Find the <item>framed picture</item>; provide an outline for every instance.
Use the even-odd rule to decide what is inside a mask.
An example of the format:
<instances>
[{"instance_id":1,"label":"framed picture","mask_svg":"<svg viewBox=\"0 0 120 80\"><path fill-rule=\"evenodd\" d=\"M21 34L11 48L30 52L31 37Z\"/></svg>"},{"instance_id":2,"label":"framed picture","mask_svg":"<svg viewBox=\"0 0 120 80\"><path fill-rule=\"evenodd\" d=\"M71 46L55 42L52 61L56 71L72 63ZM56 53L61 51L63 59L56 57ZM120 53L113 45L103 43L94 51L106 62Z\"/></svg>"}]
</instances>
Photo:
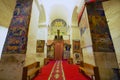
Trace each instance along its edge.
<instances>
[{"instance_id":1,"label":"framed picture","mask_svg":"<svg viewBox=\"0 0 120 80\"><path fill-rule=\"evenodd\" d=\"M53 45L49 45L48 47L47 45L47 58L50 59L54 59L54 46Z\"/></svg>"},{"instance_id":2,"label":"framed picture","mask_svg":"<svg viewBox=\"0 0 120 80\"><path fill-rule=\"evenodd\" d=\"M69 59L70 57L70 51L64 51L64 59Z\"/></svg>"},{"instance_id":3,"label":"framed picture","mask_svg":"<svg viewBox=\"0 0 120 80\"><path fill-rule=\"evenodd\" d=\"M80 53L74 53L74 60L76 64L80 64Z\"/></svg>"},{"instance_id":4,"label":"framed picture","mask_svg":"<svg viewBox=\"0 0 120 80\"><path fill-rule=\"evenodd\" d=\"M45 41L43 40L37 40L37 48L36 52L44 52L44 47Z\"/></svg>"},{"instance_id":5,"label":"framed picture","mask_svg":"<svg viewBox=\"0 0 120 80\"><path fill-rule=\"evenodd\" d=\"M80 41L73 41L73 53L76 52L80 52Z\"/></svg>"}]
</instances>

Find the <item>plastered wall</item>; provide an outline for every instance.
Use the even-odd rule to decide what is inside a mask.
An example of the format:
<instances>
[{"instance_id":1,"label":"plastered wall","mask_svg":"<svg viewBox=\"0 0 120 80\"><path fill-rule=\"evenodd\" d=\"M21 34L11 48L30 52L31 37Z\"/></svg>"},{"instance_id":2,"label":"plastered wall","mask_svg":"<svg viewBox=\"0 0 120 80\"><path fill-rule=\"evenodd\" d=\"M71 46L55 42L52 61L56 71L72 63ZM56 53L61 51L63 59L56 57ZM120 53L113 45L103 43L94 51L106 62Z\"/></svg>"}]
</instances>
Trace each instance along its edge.
<instances>
[{"instance_id":1,"label":"plastered wall","mask_svg":"<svg viewBox=\"0 0 120 80\"><path fill-rule=\"evenodd\" d=\"M72 27L72 40L80 40L80 31L79 27Z\"/></svg>"},{"instance_id":2,"label":"plastered wall","mask_svg":"<svg viewBox=\"0 0 120 80\"><path fill-rule=\"evenodd\" d=\"M119 16L120 12L120 0L111 0L109 1L103 2L103 7L105 11L105 13L109 27L110 31L114 46L116 55L117 57L117 59L119 67L120 69L120 14Z\"/></svg>"},{"instance_id":3,"label":"plastered wall","mask_svg":"<svg viewBox=\"0 0 120 80\"><path fill-rule=\"evenodd\" d=\"M25 64L26 65L30 64L36 61L36 49L37 35L38 25L39 15L39 11L36 4L35 0L33 0L32 10L31 14L31 18L29 27L28 36L27 49L26 56L25 61L26 59Z\"/></svg>"}]
</instances>

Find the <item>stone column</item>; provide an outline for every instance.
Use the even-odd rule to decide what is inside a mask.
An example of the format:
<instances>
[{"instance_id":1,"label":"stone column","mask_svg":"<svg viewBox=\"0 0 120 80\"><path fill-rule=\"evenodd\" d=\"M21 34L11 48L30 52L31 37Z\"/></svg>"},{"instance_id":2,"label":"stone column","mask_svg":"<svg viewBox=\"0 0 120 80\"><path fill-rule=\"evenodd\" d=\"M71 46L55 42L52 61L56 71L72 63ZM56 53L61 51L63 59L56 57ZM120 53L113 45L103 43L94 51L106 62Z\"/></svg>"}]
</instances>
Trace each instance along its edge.
<instances>
[{"instance_id":1,"label":"stone column","mask_svg":"<svg viewBox=\"0 0 120 80\"><path fill-rule=\"evenodd\" d=\"M8 32L5 43L3 49L2 55L0 63L0 80L22 80L22 70L24 65L25 57L27 46L27 37L28 33L29 25L31 14L32 4L33 0L17 0L16 3L15 9L13 15L13 19L12 17L10 25L8 31Z\"/></svg>"},{"instance_id":2,"label":"stone column","mask_svg":"<svg viewBox=\"0 0 120 80\"><path fill-rule=\"evenodd\" d=\"M111 80L113 77L113 73L112 68L117 68L118 66L116 56L114 49L113 43L111 37L108 25L106 19L104 11L102 6L102 2L98 2L94 3L88 3L86 6L88 17L88 19L90 27L90 31L92 40L92 44L93 50L95 61L95 65L99 67L99 71L101 80Z\"/></svg>"}]
</instances>

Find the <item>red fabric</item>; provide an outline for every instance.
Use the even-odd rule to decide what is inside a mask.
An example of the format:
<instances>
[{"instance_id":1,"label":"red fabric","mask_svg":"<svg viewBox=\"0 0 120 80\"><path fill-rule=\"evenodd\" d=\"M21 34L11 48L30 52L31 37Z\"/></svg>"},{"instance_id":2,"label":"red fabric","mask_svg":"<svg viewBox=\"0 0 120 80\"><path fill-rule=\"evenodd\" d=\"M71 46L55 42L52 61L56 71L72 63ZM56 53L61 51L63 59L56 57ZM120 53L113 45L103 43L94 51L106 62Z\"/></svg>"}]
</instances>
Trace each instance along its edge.
<instances>
[{"instance_id":1,"label":"red fabric","mask_svg":"<svg viewBox=\"0 0 120 80\"><path fill-rule=\"evenodd\" d=\"M63 61L63 66L64 72L66 79L67 80L90 80L90 79L86 77L82 74L80 73L78 68L80 67L77 65L69 64L65 61Z\"/></svg>"},{"instance_id":2,"label":"red fabric","mask_svg":"<svg viewBox=\"0 0 120 80\"><path fill-rule=\"evenodd\" d=\"M41 73L37 74L39 75L33 80L48 80L48 78L51 72L53 66L55 62L56 61L51 61L49 64L43 67Z\"/></svg>"},{"instance_id":3,"label":"red fabric","mask_svg":"<svg viewBox=\"0 0 120 80\"><path fill-rule=\"evenodd\" d=\"M82 74L79 72L78 68L79 66L78 65L68 64L67 61L63 61L62 64L63 64L63 68L65 77L65 80L90 80L90 79L86 77ZM48 80L48 78L51 72L53 66L55 62L56 61L51 61L50 63L42 68L42 72L40 73L39 74L34 80Z\"/></svg>"},{"instance_id":4,"label":"red fabric","mask_svg":"<svg viewBox=\"0 0 120 80\"><path fill-rule=\"evenodd\" d=\"M55 49L54 47L55 51L55 60L62 60L62 58L64 47L64 42L62 41L57 41L53 44L55 44Z\"/></svg>"},{"instance_id":5,"label":"red fabric","mask_svg":"<svg viewBox=\"0 0 120 80\"><path fill-rule=\"evenodd\" d=\"M62 67L62 62L60 61L56 61L55 65L54 66L53 72L51 74L50 80L64 80L64 76L62 70L63 70ZM58 74L60 76L56 78L55 75ZM57 71L56 72L56 70L57 70Z\"/></svg>"},{"instance_id":6,"label":"red fabric","mask_svg":"<svg viewBox=\"0 0 120 80\"><path fill-rule=\"evenodd\" d=\"M87 0L86 3L96 2L96 0Z\"/></svg>"}]
</instances>

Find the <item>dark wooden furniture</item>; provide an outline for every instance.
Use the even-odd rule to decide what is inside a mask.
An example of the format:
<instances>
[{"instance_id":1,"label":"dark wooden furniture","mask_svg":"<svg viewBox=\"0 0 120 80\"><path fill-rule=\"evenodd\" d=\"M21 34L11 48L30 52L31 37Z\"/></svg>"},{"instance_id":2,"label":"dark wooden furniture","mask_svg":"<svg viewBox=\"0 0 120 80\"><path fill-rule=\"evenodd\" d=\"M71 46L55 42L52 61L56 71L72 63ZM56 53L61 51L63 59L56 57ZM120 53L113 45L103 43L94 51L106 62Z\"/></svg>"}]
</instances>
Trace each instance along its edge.
<instances>
[{"instance_id":1,"label":"dark wooden furniture","mask_svg":"<svg viewBox=\"0 0 120 80\"><path fill-rule=\"evenodd\" d=\"M73 64L73 58L70 58L67 60L69 64Z\"/></svg>"},{"instance_id":2,"label":"dark wooden furniture","mask_svg":"<svg viewBox=\"0 0 120 80\"><path fill-rule=\"evenodd\" d=\"M35 62L35 63L28 65L24 67L23 66L23 71L22 80L30 80L36 76L40 71L40 65L39 67L40 62Z\"/></svg>"},{"instance_id":3,"label":"dark wooden furniture","mask_svg":"<svg viewBox=\"0 0 120 80\"><path fill-rule=\"evenodd\" d=\"M44 58L44 65L47 65L49 62L50 61L49 58Z\"/></svg>"},{"instance_id":4,"label":"dark wooden furniture","mask_svg":"<svg viewBox=\"0 0 120 80\"><path fill-rule=\"evenodd\" d=\"M44 65L46 65L51 61L56 61L54 59L44 58ZM70 59L66 59L69 64L73 64L73 58L68 58Z\"/></svg>"},{"instance_id":5,"label":"dark wooden furniture","mask_svg":"<svg viewBox=\"0 0 120 80\"><path fill-rule=\"evenodd\" d=\"M98 67L97 66L93 66L93 65L87 63L83 63L83 64L84 65L79 67L80 71L81 72L86 75L88 76L93 80L100 80Z\"/></svg>"},{"instance_id":6,"label":"dark wooden furniture","mask_svg":"<svg viewBox=\"0 0 120 80\"><path fill-rule=\"evenodd\" d=\"M120 80L120 69L118 68L112 68L114 73L114 75L113 80Z\"/></svg>"}]
</instances>

